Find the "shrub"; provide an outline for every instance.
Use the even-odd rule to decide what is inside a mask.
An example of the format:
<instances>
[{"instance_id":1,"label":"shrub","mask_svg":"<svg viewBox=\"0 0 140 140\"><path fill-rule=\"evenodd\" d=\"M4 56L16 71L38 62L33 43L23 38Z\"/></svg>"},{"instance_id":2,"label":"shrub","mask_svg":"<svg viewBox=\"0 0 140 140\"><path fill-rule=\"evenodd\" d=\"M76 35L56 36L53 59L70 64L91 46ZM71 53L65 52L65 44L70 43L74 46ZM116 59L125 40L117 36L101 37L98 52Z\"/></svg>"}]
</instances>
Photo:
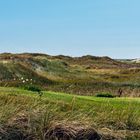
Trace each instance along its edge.
<instances>
[{"instance_id":1,"label":"shrub","mask_svg":"<svg viewBox=\"0 0 140 140\"><path fill-rule=\"evenodd\" d=\"M35 85L27 85L29 86L25 86L24 89L27 90L35 92L41 92L43 90L41 88Z\"/></svg>"},{"instance_id":2,"label":"shrub","mask_svg":"<svg viewBox=\"0 0 140 140\"><path fill-rule=\"evenodd\" d=\"M96 94L96 97L103 97L110 98L114 98L115 96L109 93L100 93Z\"/></svg>"}]
</instances>

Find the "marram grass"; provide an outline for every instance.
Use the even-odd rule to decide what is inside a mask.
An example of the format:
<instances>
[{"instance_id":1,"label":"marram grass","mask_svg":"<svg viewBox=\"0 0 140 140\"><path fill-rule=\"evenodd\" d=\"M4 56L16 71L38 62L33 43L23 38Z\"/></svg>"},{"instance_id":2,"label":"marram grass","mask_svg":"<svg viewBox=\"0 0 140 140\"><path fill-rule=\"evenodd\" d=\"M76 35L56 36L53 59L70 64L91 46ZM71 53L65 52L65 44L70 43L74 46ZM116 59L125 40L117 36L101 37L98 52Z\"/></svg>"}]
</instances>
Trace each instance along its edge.
<instances>
[{"instance_id":1,"label":"marram grass","mask_svg":"<svg viewBox=\"0 0 140 140\"><path fill-rule=\"evenodd\" d=\"M101 98L85 96L81 96L73 95L62 93L48 92L44 91L42 97L40 97L34 92L13 88L0 88L0 127L2 132L5 131L6 127L9 129L9 127L13 129L17 132L21 130L23 134L32 135L32 137L36 137L38 139L44 139L45 134L51 134L47 132L56 126L60 125L71 129L75 127L76 131L82 128L93 128L97 130L100 134L112 133L109 135L114 135L114 133L119 136L120 131L122 131L122 137L126 138L130 137L139 137L140 133L139 134L140 128L140 98L114 98L110 99L106 98Z\"/></svg>"}]
</instances>

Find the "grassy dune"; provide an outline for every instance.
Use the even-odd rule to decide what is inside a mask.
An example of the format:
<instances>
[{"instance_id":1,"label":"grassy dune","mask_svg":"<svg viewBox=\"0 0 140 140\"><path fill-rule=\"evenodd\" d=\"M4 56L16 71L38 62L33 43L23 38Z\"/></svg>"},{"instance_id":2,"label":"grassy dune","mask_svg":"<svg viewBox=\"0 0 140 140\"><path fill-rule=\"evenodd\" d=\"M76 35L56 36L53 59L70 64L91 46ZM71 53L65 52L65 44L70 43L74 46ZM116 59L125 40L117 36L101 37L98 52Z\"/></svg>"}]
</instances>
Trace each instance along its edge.
<instances>
[{"instance_id":1,"label":"grassy dune","mask_svg":"<svg viewBox=\"0 0 140 140\"><path fill-rule=\"evenodd\" d=\"M140 64L123 62L121 61L112 59L108 57L102 57L88 56L90 55L80 57L56 56L51 56L44 54L36 54L26 53L24 54L0 54L0 86L15 87L23 87L30 84L41 86L42 88L53 91L60 92L73 93L81 95L94 95L99 92L108 92L112 94L117 95L120 88L123 90L123 97L140 97Z\"/></svg>"},{"instance_id":2,"label":"grassy dune","mask_svg":"<svg viewBox=\"0 0 140 140\"><path fill-rule=\"evenodd\" d=\"M90 128L95 129L105 139L109 138L109 139L117 137L119 139L140 139L140 98L111 98L113 99L105 98L101 98L85 96L71 95L63 93L59 93L46 91L43 92L43 96L40 98L37 93L20 89L14 88L5 88L1 87L0 90L0 135L5 136L5 134L10 137L14 137L16 135L20 136L29 137L32 139L40 139L44 140L50 133L56 127L61 126L63 132L69 131L73 134L72 132L78 131L82 129L88 129Z\"/></svg>"}]
</instances>

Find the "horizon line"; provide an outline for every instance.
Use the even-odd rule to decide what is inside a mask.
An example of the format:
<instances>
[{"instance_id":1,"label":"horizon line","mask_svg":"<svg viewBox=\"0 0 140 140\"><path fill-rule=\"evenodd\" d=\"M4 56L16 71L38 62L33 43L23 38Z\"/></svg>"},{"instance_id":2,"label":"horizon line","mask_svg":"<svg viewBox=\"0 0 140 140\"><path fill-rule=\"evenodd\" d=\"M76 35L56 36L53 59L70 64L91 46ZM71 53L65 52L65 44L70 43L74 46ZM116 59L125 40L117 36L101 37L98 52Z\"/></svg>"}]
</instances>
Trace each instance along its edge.
<instances>
[{"instance_id":1,"label":"horizon line","mask_svg":"<svg viewBox=\"0 0 140 140\"><path fill-rule=\"evenodd\" d=\"M88 54L78 55L74 55L60 54L51 54L47 53L43 52L45 53L41 52L28 52L24 51L26 52L0 52L0 54L20 54L18 55L23 54L38 54L42 55L57 56L61 56L70 57L74 58L87 56L98 57L108 57L112 59L121 60L130 60L139 59L140 57L136 58L135 57L131 58L114 58L110 56L106 55L98 55Z\"/></svg>"}]
</instances>

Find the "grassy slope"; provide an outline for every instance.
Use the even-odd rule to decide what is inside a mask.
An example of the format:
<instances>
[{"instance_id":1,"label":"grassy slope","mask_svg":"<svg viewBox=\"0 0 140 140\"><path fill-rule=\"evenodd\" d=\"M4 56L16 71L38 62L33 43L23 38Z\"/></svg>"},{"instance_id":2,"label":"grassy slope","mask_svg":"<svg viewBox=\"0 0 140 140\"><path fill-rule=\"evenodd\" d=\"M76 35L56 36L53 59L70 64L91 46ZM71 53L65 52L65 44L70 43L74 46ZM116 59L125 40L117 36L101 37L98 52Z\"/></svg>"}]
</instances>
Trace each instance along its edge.
<instances>
[{"instance_id":1,"label":"grassy slope","mask_svg":"<svg viewBox=\"0 0 140 140\"><path fill-rule=\"evenodd\" d=\"M76 127L81 125L88 126L96 128L99 132L104 133L112 133L112 135L117 135L123 137L131 136L135 135L138 137L140 136L139 132L140 128L140 108L139 110L140 102L140 98L117 98L111 99L82 96L72 95L61 93L52 92L48 92L44 91L44 96L40 99L36 93L14 88L0 88L0 124L10 124L16 120L19 116L22 117L27 115L28 121L28 127L29 127L26 131L30 131L33 133L38 133L42 131L43 127L47 127L55 123L59 123ZM31 130L32 124L36 130ZM42 134L38 134L39 137ZM19 123L18 126L19 128Z\"/></svg>"},{"instance_id":2,"label":"grassy slope","mask_svg":"<svg viewBox=\"0 0 140 140\"><path fill-rule=\"evenodd\" d=\"M0 54L0 86L19 86L23 85L23 86L31 84L31 83L36 84L53 91L62 92L74 93L82 95L94 95L98 92L110 92L114 94L117 94L118 89L121 88L123 89L124 96L135 96L140 97L140 64L136 64L130 63L120 62L107 57L102 57L86 56L74 58L65 56L51 56L43 54ZM22 83L28 78L29 82ZM22 76L25 79L21 80Z\"/></svg>"},{"instance_id":3,"label":"grassy slope","mask_svg":"<svg viewBox=\"0 0 140 140\"><path fill-rule=\"evenodd\" d=\"M65 56L51 56L43 54L0 54L0 86L15 86L28 85L32 83L36 84L53 91L62 92L74 93L82 95L94 95L98 92L110 92L114 94L117 94L118 89L121 88L123 89L124 96L135 96L140 97L140 64L120 62L107 57L102 57L86 56L74 58ZM23 83L26 79L30 81ZM21 78L25 78L22 81Z\"/></svg>"}]
</instances>

